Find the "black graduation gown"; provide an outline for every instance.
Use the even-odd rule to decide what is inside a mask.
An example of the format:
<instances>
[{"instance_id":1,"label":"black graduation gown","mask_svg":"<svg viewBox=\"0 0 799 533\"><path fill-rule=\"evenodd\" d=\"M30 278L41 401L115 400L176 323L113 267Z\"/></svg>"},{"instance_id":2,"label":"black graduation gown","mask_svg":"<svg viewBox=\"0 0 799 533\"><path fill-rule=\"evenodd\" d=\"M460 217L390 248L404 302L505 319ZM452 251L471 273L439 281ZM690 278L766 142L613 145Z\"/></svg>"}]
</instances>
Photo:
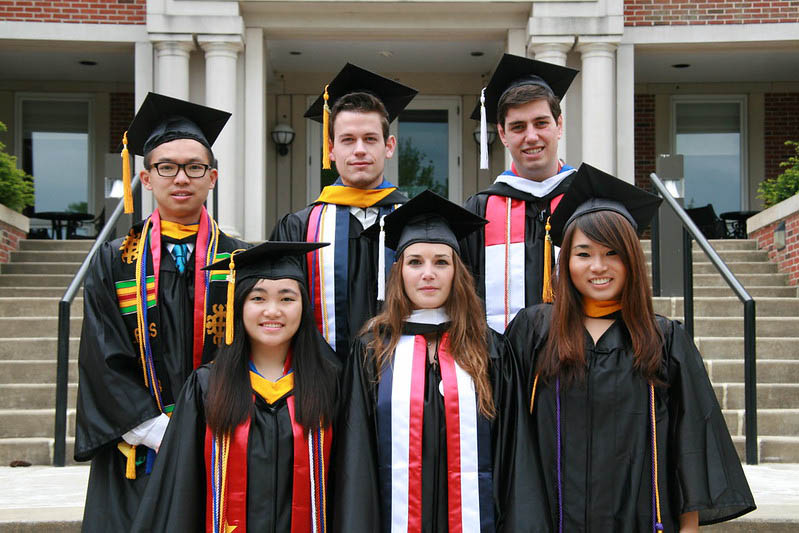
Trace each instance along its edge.
<instances>
[{"instance_id":1,"label":"black graduation gown","mask_svg":"<svg viewBox=\"0 0 799 533\"><path fill-rule=\"evenodd\" d=\"M137 466L137 480L125 479L126 459L117 448L123 434L161 413L144 383L138 349L132 341L130 332L120 312L115 288L114 265L120 262L120 248L123 238L102 245L92 262L84 284L84 312L79 355L79 383L76 422L75 459L79 461L92 460L82 527L82 531L128 531L147 481L144 463ZM165 405L172 404L175 393L179 391L193 367L192 349L194 282L194 253L188 258L184 275L178 273L172 256L163 244L160 273L158 301L161 353L154 353ZM220 234L220 251L250 247L247 243ZM213 352L213 347L208 347L207 353Z\"/></svg>"},{"instance_id":2,"label":"black graduation gown","mask_svg":"<svg viewBox=\"0 0 799 533\"><path fill-rule=\"evenodd\" d=\"M138 532L205 532L207 488L205 457L205 443L206 425L204 406L210 372L207 364L190 375L181 393L161 447L157 461L131 531ZM291 528L293 473L294 458L293 430L287 403L288 394L271 405L256 393L247 448L247 530L255 532L289 532Z\"/></svg>"},{"instance_id":3,"label":"black graduation gown","mask_svg":"<svg viewBox=\"0 0 799 533\"><path fill-rule=\"evenodd\" d=\"M648 383L634 370L630 336L621 319L617 319L595 344L585 330L587 370L585 383L561 388L563 531L605 531L652 532L652 463ZM680 514L698 510L700 526L734 518L755 509L754 501L714 393L697 349L680 324L663 317L656 317L665 340L662 376L665 386L655 387L657 431L658 469L662 521L666 532L678 532ZM535 531L558 531L556 398L555 383L538 382L532 419L534 447L545 498L529 500L549 520L538 523ZM507 329L508 338L518 353L525 378L525 395L529 403L535 372L536 356L545 345L552 305L539 305L521 311Z\"/></svg>"},{"instance_id":4,"label":"black graduation gown","mask_svg":"<svg viewBox=\"0 0 799 533\"><path fill-rule=\"evenodd\" d=\"M343 406L336 424L337 435L333 445L330 480L332 532L381 532L382 516L378 464L376 411L378 387L374 362L366 362L366 349L370 336L358 337L353 343L353 354L345 364L341 385ZM516 361L504 337L491 331L490 338L490 375L497 415L491 422L491 449L493 453L493 480L494 518L497 531L527 532L525 501L533 485L530 479L516 476L516 471L526 471L532 460L526 426L528 418L523 408ZM447 457L444 400L438 389L441 378L440 367L428 361L426 367L422 454L422 531L426 533L442 533L447 531Z\"/></svg>"},{"instance_id":5,"label":"black graduation gown","mask_svg":"<svg viewBox=\"0 0 799 533\"><path fill-rule=\"evenodd\" d=\"M378 245L377 241L361 235L364 228L355 216L350 214L348 256L348 307L347 326L348 336L344 338L338 337L336 344L336 352L340 360L344 361L349 355L351 342L358 334L364 323L377 314L377 289ZM308 222L315 203L297 212L285 215L273 229L270 240L281 241L306 241ZM396 190L372 207L383 207L407 202L408 198ZM308 268L304 261L304 268Z\"/></svg>"},{"instance_id":6,"label":"black graduation gown","mask_svg":"<svg viewBox=\"0 0 799 533\"><path fill-rule=\"evenodd\" d=\"M488 196L502 196L526 201L525 244L525 306L541 303L543 283L543 264L545 240L545 221L550 214L550 203L552 199L566 191L574 176L574 172L568 176L551 192L543 198L539 198L511 187L503 183L496 183L468 198L464 206L468 210L485 218ZM485 277L485 231L474 231L461 243L462 257L474 276L478 295L485 301L486 290ZM501 268L496 268L494 275L504 275Z\"/></svg>"}]
</instances>

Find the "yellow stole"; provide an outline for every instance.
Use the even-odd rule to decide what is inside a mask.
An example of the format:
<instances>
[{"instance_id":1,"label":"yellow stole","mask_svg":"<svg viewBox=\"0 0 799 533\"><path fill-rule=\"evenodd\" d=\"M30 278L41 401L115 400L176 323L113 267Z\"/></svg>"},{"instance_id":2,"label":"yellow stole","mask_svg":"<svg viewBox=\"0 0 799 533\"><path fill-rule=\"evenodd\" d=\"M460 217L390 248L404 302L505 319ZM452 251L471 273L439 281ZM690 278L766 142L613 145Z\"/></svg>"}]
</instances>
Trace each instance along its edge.
<instances>
[{"instance_id":1,"label":"yellow stole","mask_svg":"<svg viewBox=\"0 0 799 533\"><path fill-rule=\"evenodd\" d=\"M611 314L622 309L622 306L620 300L608 300L604 301L596 300L583 296L583 311L586 316L594 318L601 318Z\"/></svg>"},{"instance_id":2,"label":"yellow stole","mask_svg":"<svg viewBox=\"0 0 799 533\"><path fill-rule=\"evenodd\" d=\"M199 223L187 225L161 219L161 234L168 237L178 240L181 240L187 237L192 236L197 234L199 229Z\"/></svg>"},{"instance_id":3,"label":"yellow stole","mask_svg":"<svg viewBox=\"0 0 799 533\"><path fill-rule=\"evenodd\" d=\"M396 187L383 188L379 189L360 189L352 187L335 185L335 186L325 186L316 201L331 204L363 208L371 207L383 199L396 190Z\"/></svg>"},{"instance_id":4,"label":"yellow stole","mask_svg":"<svg viewBox=\"0 0 799 533\"><path fill-rule=\"evenodd\" d=\"M294 388L294 374L292 372L283 376L276 381L271 381L250 370L249 375L252 389L269 404L273 404L288 394Z\"/></svg>"}]
</instances>

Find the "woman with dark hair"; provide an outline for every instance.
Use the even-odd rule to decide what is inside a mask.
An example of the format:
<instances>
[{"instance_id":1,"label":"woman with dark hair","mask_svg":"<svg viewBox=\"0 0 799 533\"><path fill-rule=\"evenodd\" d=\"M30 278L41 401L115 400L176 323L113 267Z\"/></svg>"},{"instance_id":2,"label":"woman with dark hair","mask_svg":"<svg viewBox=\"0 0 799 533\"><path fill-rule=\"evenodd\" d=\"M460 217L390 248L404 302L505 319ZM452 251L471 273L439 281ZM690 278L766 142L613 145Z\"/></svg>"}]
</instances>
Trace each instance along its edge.
<instances>
[{"instance_id":1,"label":"woman with dark hair","mask_svg":"<svg viewBox=\"0 0 799 533\"><path fill-rule=\"evenodd\" d=\"M196 369L182 390L132 531L204 531L223 533L234 530L311 532L326 530L326 478L330 462L331 424L336 409L338 368L335 355L315 328L302 271L301 256L327 243L267 242L209 267L216 276L228 274L229 286L226 313L225 326L216 332L225 339L214 362Z\"/></svg>"},{"instance_id":2,"label":"woman with dark hair","mask_svg":"<svg viewBox=\"0 0 799 533\"><path fill-rule=\"evenodd\" d=\"M458 240L483 225L485 220L427 190L384 218L386 247L396 250L397 260L390 271L383 311L368 323L354 345L342 379L343 410L338 423L331 475L332 519L335 531L360 532L444 532L448 531L485 532L497 530L525 531L517 514L526 495L522 482L514 478L514 467L527 450L526 432L518 427L526 421L515 363L504 338L488 329L470 274L460 259Z\"/></svg>"},{"instance_id":3,"label":"woman with dark hair","mask_svg":"<svg viewBox=\"0 0 799 533\"><path fill-rule=\"evenodd\" d=\"M551 240L561 247L554 303L525 308L509 326L507 335L520 358L532 420L536 471L541 477L540 498L532 500L533 512L541 516L536 532L595 531L655 532L698 531L699 525L726 521L753 510L755 504L699 353L680 323L654 314L644 255L635 231L647 226L661 199L584 164L551 219Z\"/></svg>"}]
</instances>

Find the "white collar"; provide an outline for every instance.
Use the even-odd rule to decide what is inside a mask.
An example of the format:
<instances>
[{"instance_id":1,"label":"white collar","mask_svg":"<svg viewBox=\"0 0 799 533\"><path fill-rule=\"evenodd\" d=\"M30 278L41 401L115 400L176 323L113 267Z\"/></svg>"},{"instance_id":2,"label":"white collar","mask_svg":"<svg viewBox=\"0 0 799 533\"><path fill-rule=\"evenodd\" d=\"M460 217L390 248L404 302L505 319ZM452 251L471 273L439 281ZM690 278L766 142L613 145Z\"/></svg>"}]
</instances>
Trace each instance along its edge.
<instances>
[{"instance_id":1,"label":"white collar","mask_svg":"<svg viewBox=\"0 0 799 533\"><path fill-rule=\"evenodd\" d=\"M441 308L429 309L421 309L412 311L411 315L404 321L419 324L424 324L439 325L443 323L450 322L450 318L444 308L440 307Z\"/></svg>"},{"instance_id":2,"label":"white collar","mask_svg":"<svg viewBox=\"0 0 799 533\"><path fill-rule=\"evenodd\" d=\"M555 189L567 176L577 170L572 168L561 172L540 182L508 174L502 174L496 178L495 183L503 183L519 191L529 194L538 198L543 198Z\"/></svg>"}]
</instances>

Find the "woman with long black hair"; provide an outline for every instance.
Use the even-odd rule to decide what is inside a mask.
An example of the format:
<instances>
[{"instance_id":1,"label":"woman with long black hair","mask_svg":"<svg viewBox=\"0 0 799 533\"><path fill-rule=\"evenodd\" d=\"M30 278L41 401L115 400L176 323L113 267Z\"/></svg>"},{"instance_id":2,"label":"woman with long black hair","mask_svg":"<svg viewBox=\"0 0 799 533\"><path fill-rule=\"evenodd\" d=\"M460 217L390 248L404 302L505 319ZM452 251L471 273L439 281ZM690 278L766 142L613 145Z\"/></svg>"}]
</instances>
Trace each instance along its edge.
<instances>
[{"instance_id":1,"label":"woman with long black hair","mask_svg":"<svg viewBox=\"0 0 799 533\"><path fill-rule=\"evenodd\" d=\"M552 243L561 246L554 303L524 308L509 326L507 334L520 358L531 415L535 456L534 470L540 477L542 498L530 499L530 512L539 517L535 532L696 532L699 525L729 520L754 509L754 502L699 352L679 322L654 314L644 255L636 233L649 223L661 199L589 166L583 164L551 219Z\"/></svg>"},{"instance_id":2,"label":"woman with long black hair","mask_svg":"<svg viewBox=\"0 0 799 533\"><path fill-rule=\"evenodd\" d=\"M210 266L214 276L228 274L230 283L224 328L217 332L226 339L213 363L201 367L190 376L178 400L134 526L133 531L210 531L216 533L255 531L309 532L326 530L326 486L333 419L337 401L337 362L334 354L315 328L303 276L301 257L326 243L267 242ZM210 327L219 320L206 320Z\"/></svg>"}]
</instances>

